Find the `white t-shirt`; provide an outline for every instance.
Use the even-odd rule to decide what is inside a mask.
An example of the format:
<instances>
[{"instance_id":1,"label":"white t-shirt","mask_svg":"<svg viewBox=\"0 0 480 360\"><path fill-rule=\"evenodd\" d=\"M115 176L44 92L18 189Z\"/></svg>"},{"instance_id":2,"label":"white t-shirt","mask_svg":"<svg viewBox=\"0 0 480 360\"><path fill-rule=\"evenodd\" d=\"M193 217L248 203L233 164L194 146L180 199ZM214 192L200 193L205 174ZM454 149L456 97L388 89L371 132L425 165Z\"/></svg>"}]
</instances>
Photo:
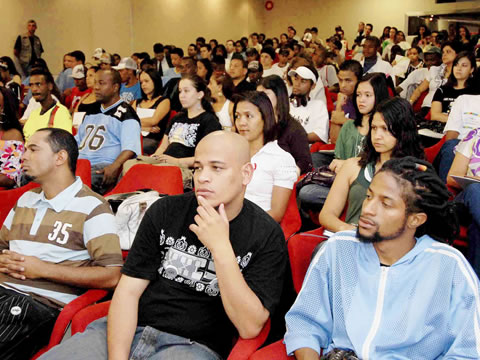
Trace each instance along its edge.
<instances>
[{"instance_id":1,"label":"white t-shirt","mask_svg":"<svg viewBox=\"0 0 480 360\"><path fill-rule=\"evenodd\" d=\"M325 87L331 87L339 83L338 77L334 66L332 65L325 65L322 67L317 69L318 75L319 73L319 78L321 79L324 86Z\"/></svg>"},{"instance_id":2,"label":"white t-shirt","mask_svg":"<svg viewBox=\"0 0 480 360\"><path fill-rule=\"evenodd\" d=\"M422 104L422 107L430 107L435 93L438 88L446 83L448 79L444 77L444 75L446 70L446 66L447 65L443 64L439 66L432 66L429 70L425 80L429 81L429 91L427 95L426 95Z\"/></svg>"},{"instance_id":3,"label":"white t-shirt","mask_svg":"<svg viewBox=\"0 0 480 360\"><path fill-rule=\"evenodd\" d=\"M416 70L415 70L409 74L407 78L399 85L402 89L400 96L406 99L410 99L411 95L416 88L425 80L428 74L429 70L426 68L421 68Z\"/></svg>"},{"instance_id":4,"label":"white t-shirt","mask_svg":"<svg viewBox=\"0 0 480 360\"><path fill-rule=\"evenodd\" d=\"M388 76L393 76L393 69L390 63L389 63L381 58L380 54L377 53L377 61L374 66L373 66L365 73L363 74L379 72L383 73ZM360 62L363 68L365 62L365 58L363 56ZM395 83L395 79L392 77L392 78Z\"/></svg>"},{"instance_id":5,"label":"white t-shirt","mask_svg":"<svg viewBox=\"0 0 480 360\"><path fill-rule=\"evenodd\" d=\"M276 63L272 65L272 69L275 68L275 70L279 76L281 76L282 79L285 79L287 70L289 67L289 63L287 63L284 67L280 67L279 64L280 63ZM282 73L281 74L281 75L278 74Z\"/></svg>"},{"instance_id":6,"label":"white t-shirt","mask_svg":"<svg viewBox=\"0 0 480 360\"><path fill-rule=\"evenodd\" d=\"M266 144L252 157L251 162L255 170L252 178L246 189L245 198L253 202L265 211L269 211L271 207L273 188L275 186L289 189L293 189L294 184L297 179L297 169L294 158L287 152L280 148L276 140Z\"/></svg>"},{"instance_id":7,"label":"white t-shirt","mask_svg":"<svg viewBox=\"0 0 480 360\"><path fill-rule=\"evenodd\" d=\"M315 85L314 89L310 91L310 98L313 100L321 100L326 106L327 102L325 93L325 89L323 84L321 80L320 82L320 78Z\"/></svg>"},{"instance_id":8,"label":"white t-shirt","mask_svg":"<svg viewBox=\"0 0 480 360\"><path fill-rule=\"evenodd\" d=\"M290 113L294 119L300 122L308 134L314 132L323 142L327 143L329 135L329 121L328 112L325 104L320 100L309 100L306 106L302 106L296 107L293 105L290 106Z\"/></svg>"},{"instance_id":9,"label":"white t-shirt","mask_svg":"<svg viewBox=\"0 0 480 360\"><path fill-rule=\"evenodd\" d=\"M454 102L444 129L444 134L448 131L455 131L459 132L458 140L461 140L472 130L480 127L480 95L461 95Z\"/></svg>"},{"instance_id":10,"label":"white t-shirt","mask_svg":"<svg viewBox=\"0 0 480 360\"><path fill-rule=\"evenodd\" d=\"M231 128L233 125L230 117L229 110L230 100L227 99L224 104L222 108L219 112L215 112L223 128Z\"/></svg>"}]
</instances>

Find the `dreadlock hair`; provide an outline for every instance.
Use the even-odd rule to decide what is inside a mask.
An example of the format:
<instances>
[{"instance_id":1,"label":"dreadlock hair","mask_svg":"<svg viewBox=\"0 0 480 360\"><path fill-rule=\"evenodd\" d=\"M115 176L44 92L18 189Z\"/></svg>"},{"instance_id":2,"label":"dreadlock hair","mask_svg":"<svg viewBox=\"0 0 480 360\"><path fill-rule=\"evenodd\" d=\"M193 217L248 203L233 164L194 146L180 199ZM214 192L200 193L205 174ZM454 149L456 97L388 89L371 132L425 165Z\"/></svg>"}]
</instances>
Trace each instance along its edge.
<instances>
[{"instance_id":1,"label":"dreadlock hair","mask_svg":"<svg viewBox=\"0 0 480 360\"><path fill-rule=\"evenodd\" d=\"M437 174L434 168L429 162L411 156L407 156L402 158L395 158L385 162L379 172L387 172L392 174L403 188L402 192L406 206L406 211L407 215L414 213L423 212L427 215L427 221L418 228L415 235L418 237L426 234L438 241L452 243L458 234L459 230L458 219L454 202L448 201L451 195L446 186Z\"/></svg>"}]
</instances>

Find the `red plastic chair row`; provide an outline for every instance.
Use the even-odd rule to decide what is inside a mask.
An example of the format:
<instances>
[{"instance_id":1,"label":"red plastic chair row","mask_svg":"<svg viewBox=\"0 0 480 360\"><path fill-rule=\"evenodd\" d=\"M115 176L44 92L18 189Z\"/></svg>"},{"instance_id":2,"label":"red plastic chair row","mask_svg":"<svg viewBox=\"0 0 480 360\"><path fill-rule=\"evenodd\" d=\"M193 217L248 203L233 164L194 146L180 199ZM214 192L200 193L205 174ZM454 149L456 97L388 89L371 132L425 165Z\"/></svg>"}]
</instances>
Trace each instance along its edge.
<instances>
[{"instance_id":1,"label":"red plastic chair row","mask_svg":"<svg viewBox=\"0 0 480 360\"><path fill-rule=\"evenodd\" d=\"M258 336L253 339L245 339L239 338L236 343L227 360L247 360L265 341L270 330L270 318ZM72 335L73 335L79 332L83 332L91 322L107 315L110 304L110 301L108 301L85 308L77 313L72 320Z\"/></svg>"},{"instance_id":2,"label":"red plastic chair row","mask_svg":"<svg viewBox=\"0 0 480 360\"><path fill-rule=\"evenodd\" d=\"M49 344L37 352L32 359L32 360L36 359L49 350L60 343L65 333L67 328L74 316L76 314L82 309L84 309L88 306L106 297L108 293L106 290L94 289L86 291L86 292L65 306L56 320L50 339Z\"/></svg>"}]
</instances>

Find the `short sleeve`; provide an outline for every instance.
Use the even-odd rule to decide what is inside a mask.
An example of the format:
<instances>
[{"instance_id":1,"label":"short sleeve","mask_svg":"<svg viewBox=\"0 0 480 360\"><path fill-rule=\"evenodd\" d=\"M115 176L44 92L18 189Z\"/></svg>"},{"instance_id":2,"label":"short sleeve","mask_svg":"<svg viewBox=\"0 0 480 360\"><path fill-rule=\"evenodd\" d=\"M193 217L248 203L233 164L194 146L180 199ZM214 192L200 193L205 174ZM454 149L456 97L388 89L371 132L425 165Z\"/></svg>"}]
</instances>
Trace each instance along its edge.
<instances>
[{"instance_id":1,"label":"short sleeve","mask_svg":"<svg viewBox=\"0 0 480 360\"><path fill-rule=\"evenodd\" d=\"M269 228L273 225L275 227L265 235L262 241L263 246L255 252L246 268L242 271L245 281L250 288L260 300L265 308L269 311L270 315L274 313L279 303L281 297L284 281L285 270L288 262L288 253L284 236L279 225L275 223L276 224L265 224L264 228ZM257 223L257 225L262 225L262 223Z\"/></svg>"},{"instance_id":2,"label":"short sleeve","mask_svg":"<svg viewBox=\"0 0 480 360\"><path fill-rule=\"evenodd\" d=\"M14 46L14 50L17 50L19 53L21 50L21 46L22 48L21 41L21 37L20 34L17 38Z\"/></svg>"},{"instance_id":3,"label":"short sleeve","mask_svg":"<svg viewBox=\"0 0 480 360\"><path fill-rule=\"evenodd\" d=\"M442 102L444 97L444 95L442 87L438 89L435 92L432 102L435 101Z\"/></svg>"},{"instance_id":4,"label":"short sleeve","mask_svg":"<svg viewBox=\"0 0 480 360\"><path fill-rule=\"evenodd\" d=\"M353 122L352 120L348 120L342 127L335 145L335 151L334 149L335 157L336 159L345 160L347 159L346 148L345 146L348 139L348 136L351 135L351 131L349 131Z\"/></svg>"},{"instance_id":5,"label":"short sleeve","mask_svg":"<svg viewBox=\"0 0 480 360\"><path fill-rule=\"evenodd\" d=\"M197 140L197 144L204 137L210 133L218 130L222 130L222 127L218 119L214 114L210 113L205 113L205 118L202 125L202 130Z\"/></svg>"},{"instance_id":6,"label":"short sleeve","mask_svg":"<svg viewBox=\"0 0 480 360\"><path fill-rule=\"evenodd\" d=\"M296 166L295 161L292 156L288 153L282 150L277 159L277 165L275 166L273 180L273 186L276 186L289 189L293 189L293 186L297 178L297 170Z\"/></svg>"},{"instance_id":7,"label":"short sleeve","mask_svg":"<svg viewBox=\"0 0 480 360\"><path fill-rule=\"evenodd\" d=\"M133 152L137 155L141 155L140 136L140 123L135 119L127 119L122 122L121 127L121 151L129 150Z\"/></svg>"},{"instance_id":8,"label":"short sleeve","mask_svg":"<svg viewBox=\"0 0 480 360\"><path fill-rule=\"evenodd\" d=\"M444 129L444 134L448 131L455 131L460 133L463 126L462 122L463 106L463 100L464 98L465 97L461 96L455 100L450 111L447 122Z\"/></svg>"},{"instance_id":9,"label":"short sleeve","mask_svg":"<svg viewBox=\"0 0 480 360\"><path fill-rule=\"evenodd\" d=\"M330 65L327 65L326 74L327 72L327 77L328 87L334 86L334 85L339 83L338 77L335 69L334 66Z\"/></svg>"},{"instance_id":10,"label":"short sleeve","mask_svg":"<svg viewBox=\"0 0 480 360\"><path fill-rule=\"evenodd\" d=\"M469 132L465 137L455 148L455 152L457 152L465 156L465 157L470 159L472 157L473 149L480 141L480 138L479 133L480 129L474 129Z\"/></svg>"},{"instance_id":11,"label":"short sleeve","mask_svg":"<svg viewBox=\"0 0 480 360\"><path fill-rule=\"evenodd\" d=\"M311 120L315 123L315 127L313 131L324 143L328 143L329 133L329 118L327 109L325 104L321 101L316 101L317 105L312 115L313 119Z\"/></svg>"},{"instance_id":12,"label":"short sleeve","mask_svg":"<svg viewBox=\"0 0 480 360\"><path fill-rule=\"evenodd\" d=\"M121 250L115 222L115 218L107 202L103 201L93 209L86 219L83 228L83 234L84 242L91 258L93 259L93 265L98 266L121 266L123 263Z\"/></svg>"}]
</instances>

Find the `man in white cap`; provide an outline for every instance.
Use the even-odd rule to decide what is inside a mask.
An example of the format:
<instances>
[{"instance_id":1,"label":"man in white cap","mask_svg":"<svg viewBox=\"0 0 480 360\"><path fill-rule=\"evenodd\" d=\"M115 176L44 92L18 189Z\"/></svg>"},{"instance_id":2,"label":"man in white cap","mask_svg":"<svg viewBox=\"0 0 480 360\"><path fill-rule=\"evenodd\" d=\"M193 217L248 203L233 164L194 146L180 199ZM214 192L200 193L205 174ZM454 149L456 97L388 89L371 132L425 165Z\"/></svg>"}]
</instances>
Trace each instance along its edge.
<instances>
[{"instance_id":1,"label":"man in white cap","mask_svg":"<svg viewBox=\"0 0 480 360\"><path fill-rule=\"evenodd\" d=\"M308 135L308 139L310 143L321 141L327 144L329 136L329 121L328 112L325 104L320 100L315 100L310 98L310 94L314 89L318 79L318 74L314 67L310 66L301 66L294 70L290 70L288 73L292 80L293 87L291 97L290 115L300 122L305 129Z\"/></svg>"},{"instance_id":2,"label":"man in white cap","mask_svg":"<svg viewBox=\"0 0 480 360\"><path fill-rule=\"evenodd\" d=\"M141 89L140 84L136 76L137 64L133 59L129 57L124 57L117 66L112 68L116 70L120 73L122 80L122 85L120 91L120 96L122 100L128 103L131 103L135 100L141 98Z\"/></svg>"},{"instance_id":3,"label":"man in white cap","mask_svg":"<svg viewBox=\"0 0 480 360\"><path fill-rule=\"evenodd\" d=\"M100 48L96 48L93 53L92 58L93 59L95 64L99 64L100 59L102 55L103 54L107 52L104 49Z\"/></svg>"},{"instance_id":4,"label":"man in white cap","mask_svg":"<svg viewBox=\"0 0 480 360\"><path fill-rule=\"evenodd\" d=\"M110 54L105 52L105 53L102 54L99 59L99 65L100 69L104 70L108 70L111 69L111 56Z\"/></svg>"},{"instance_id":5,"label":"man in white cap","mask_svg":"<svg viewBox=\"0 0 480 360\"><path fill-rule=\"evenodd\" d=\"M69 96L66 97L65 101L65 105L70 109L70 113L72 113L80 100L83 96L93 91L87 87L86 80L86 74L87 70L84 65L77 65L73 68L71 77L73 78L75 85L71 92Z\"/></svg>"}]
</instances>

